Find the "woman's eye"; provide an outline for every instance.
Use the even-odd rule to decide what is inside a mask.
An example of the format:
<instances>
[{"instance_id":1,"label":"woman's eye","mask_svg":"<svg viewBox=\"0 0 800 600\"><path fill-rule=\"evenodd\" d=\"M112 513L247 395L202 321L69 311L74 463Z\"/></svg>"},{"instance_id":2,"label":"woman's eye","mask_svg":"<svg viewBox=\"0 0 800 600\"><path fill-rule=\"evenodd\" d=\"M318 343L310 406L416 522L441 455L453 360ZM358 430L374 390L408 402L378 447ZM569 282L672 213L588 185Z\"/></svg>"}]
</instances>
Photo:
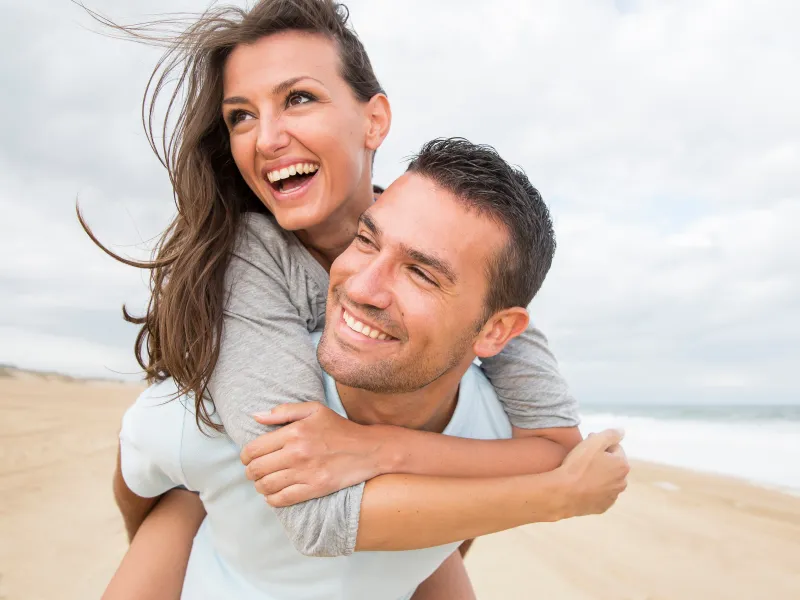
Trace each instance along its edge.
<instances>
[{"instance_id":1,"label":"woman's eye","mask_svg":"<svg viewBox=\"0 0 800 600\"><path fill-rule=\"evenodd\" d=\"M287 107L297 106L311 102L315 100L315 98L312 94L305 92L291 92L287 97L286 103Z\"/></svg>"},{"instance_id":2,"label":"woman's eye","mask_svg":"<svg viewBox=\"0 0 800 600\"><path fill-rule=\"evenodd\" d=\"M234 110L229 113L227 119L229 126L233 126L245 120L251 116L247 112L240 110Z\"/></svg>"}]
</instances>

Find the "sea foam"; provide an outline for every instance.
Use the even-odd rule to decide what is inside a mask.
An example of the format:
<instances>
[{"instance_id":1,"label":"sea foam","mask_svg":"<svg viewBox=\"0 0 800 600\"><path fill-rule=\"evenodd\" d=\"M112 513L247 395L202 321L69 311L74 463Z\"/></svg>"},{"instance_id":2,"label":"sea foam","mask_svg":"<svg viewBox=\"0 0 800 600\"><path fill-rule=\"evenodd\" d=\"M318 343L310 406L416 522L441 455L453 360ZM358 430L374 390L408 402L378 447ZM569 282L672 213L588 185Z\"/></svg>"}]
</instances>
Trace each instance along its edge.
<instances>
[{"instance_id":1,"label":"sea foam","mask_svg":"<svg viewBox=\"0 0 800 600\"><path fill-rule=\"evenodd\" d=\"M767 487L775 488L792 493L800 493L800 421L767 420L720 422L686 419L655 418L615 413L590 413L584 415L581 429L584 435L614 426L625 430L624 448L629 457L702 471L733 476Z\"/></svg>"}]
</instances>

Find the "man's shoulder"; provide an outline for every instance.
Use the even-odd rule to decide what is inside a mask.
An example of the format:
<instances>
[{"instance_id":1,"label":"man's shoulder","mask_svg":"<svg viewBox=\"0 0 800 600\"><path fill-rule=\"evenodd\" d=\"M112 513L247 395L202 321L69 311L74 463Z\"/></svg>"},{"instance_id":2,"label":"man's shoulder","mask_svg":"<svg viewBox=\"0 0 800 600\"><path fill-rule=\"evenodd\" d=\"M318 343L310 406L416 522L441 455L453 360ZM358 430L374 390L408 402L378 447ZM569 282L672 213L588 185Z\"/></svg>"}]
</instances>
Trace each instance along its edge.
<instances>
[{"instance_id":1,"label":"man's shoulder","mask_svg":"<svg viewBox=\"0 0 800 600\"><path fill-rule=\"evenodd\" d=\"M125 413L123 419L123 430L130 432L152 432L158 435L173 428L175 423L181 421L188 408L193 406L193 402L188 396L179 394L178 388L172 378L151 385L143 391Z\"/></svg>"},{"instance_id":2,"label":"man's shoulder","mask_svg":"<svg viewBox=\"0 0 800 600\"><path fill-rule=\"evenodd\" d=\"M453 418L445 433L465 437L480 439L501 439L511 437L511 426L504 408L494 388L479 366L472 364L467 370L461 380L459 390L459 398Z\"/></svg>"}]
</instances>

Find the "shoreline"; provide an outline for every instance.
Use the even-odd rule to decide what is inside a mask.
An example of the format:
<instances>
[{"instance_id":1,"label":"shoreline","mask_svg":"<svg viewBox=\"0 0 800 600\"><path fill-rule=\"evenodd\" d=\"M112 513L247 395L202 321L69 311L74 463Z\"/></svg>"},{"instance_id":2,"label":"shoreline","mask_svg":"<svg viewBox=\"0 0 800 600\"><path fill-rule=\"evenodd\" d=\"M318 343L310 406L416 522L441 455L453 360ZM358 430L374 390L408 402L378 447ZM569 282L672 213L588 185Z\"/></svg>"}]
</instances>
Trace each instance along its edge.
<instances>
[{"instance_id":1,"label":"shoreline","mask_svg":"<svg viewBox=\"0 0 800 600\"><path fill-rule=\"evenodd\" d=\"M526 526L477 539L466 560L467 567L480 600L508 600L538 598L550 600L666 600L750 599L763 597L778 600L800 598L800 573L795 564L800 556L800 497L755 485L736 478L634 460L628 490L607 514ZM38 377L3 377L0 384L0 600L80 600L99 597L127 547L123 525L113 501L111 486L120 417L143 387L126 382L68 381Z\"/></svg>"}]
</instances>

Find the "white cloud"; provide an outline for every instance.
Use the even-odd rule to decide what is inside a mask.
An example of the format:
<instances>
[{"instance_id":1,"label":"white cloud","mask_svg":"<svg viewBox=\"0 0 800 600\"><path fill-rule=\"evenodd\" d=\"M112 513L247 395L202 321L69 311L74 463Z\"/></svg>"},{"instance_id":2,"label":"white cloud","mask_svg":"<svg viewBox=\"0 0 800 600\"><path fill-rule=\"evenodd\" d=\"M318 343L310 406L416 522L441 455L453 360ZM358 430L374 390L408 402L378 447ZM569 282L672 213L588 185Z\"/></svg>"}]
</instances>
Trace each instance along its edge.
<instances>
[{"instance_id":1,"label":"white cloud","mask_svg":"<svg viewBox=\"0 0 800 600\"><path fill-rule=\"evenodd\" d=\"M523 166L554 209L559 243L555 266L536 305L536 318L548 335L570 381L583 401L756 401L797 399L791 376L800 359L800 244L796 235L800 212L800 81L793 75L800 60L800 5L790 0L738 1L573 0L529 2L428 1L374 2L349 2L353 19L393 103L394 129L378 156L376 180L386 184L403 170L403 158L433 136L460 135L495 145L507 159ZM0 101L8 130L0 143L0 306L14 337L0 336L0 354L20 362L76 370L96 368L108 352L130 353L134 328L122 330L107 349L100 341L112 313L125 300L141 306L146 297L142 273L115 264L90 245L72 216L76 194L100 237L124 252L142 257L141 243L164 227L173 208L165 175L150 154L138 122L140 95L158 52L86 31L95 27L73 4L51 1L14 4L0 28L0 49L7 58L0 70L9 91ZM98 0L91 5L119 19L134 19L169 10L203 9L203 0L130 2ZM53 353L41 354L36 349L57 315L59 327ZM73 345L68 360L57 355L70 338L92 341Z\"/></svg>"}]
</instances>

